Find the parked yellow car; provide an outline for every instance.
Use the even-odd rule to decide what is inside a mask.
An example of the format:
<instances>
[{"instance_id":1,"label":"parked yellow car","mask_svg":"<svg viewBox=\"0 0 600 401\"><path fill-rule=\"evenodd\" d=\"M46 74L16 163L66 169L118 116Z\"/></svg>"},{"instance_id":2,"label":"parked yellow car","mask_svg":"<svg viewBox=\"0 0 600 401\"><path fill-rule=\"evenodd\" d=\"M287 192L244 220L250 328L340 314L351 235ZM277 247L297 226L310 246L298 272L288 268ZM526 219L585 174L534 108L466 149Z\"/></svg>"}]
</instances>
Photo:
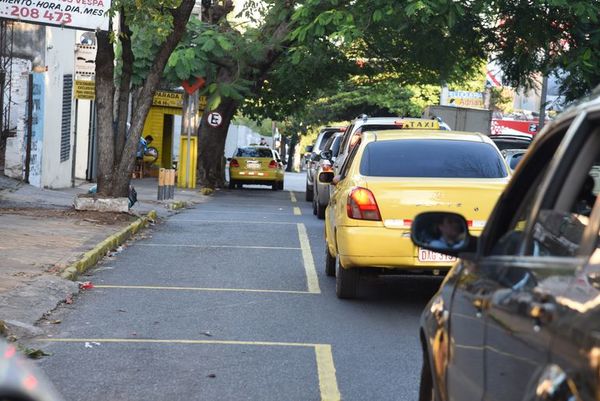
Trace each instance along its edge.
<instances>
[{"instance_id":1,"label":"parked yellow car","mask_svg":"<svg viewBox=\"0 0 600 401\"><path fill-rule=\"evenodd\" d=\"M250 185L267 185L271 186L273 190L282 190L284 186L284 165L278 154L268 147L256 146L238 147L233 158L229 159L229 189L240 188L245 184Z\"/></svg>"},{"instance_id":2,"label":"parked yellow car","mask_svg":"<svg viewBox=\"0 0 600 401\"><path fill-rule=\"evenodd\" d=\"M318 179L336 186L326 210L325 226L326 248L326 275L336 276L336 292L339 298L351 298L356 296L361 270L370 269L375 272L389 272L394 269L427 272L448 270L454 262L453 258L413 246L410 236L410 229L413 218L419 213L430 210L458 212L469 220L471 233L479 234L509 178L509 169L499 150L489 138L481 134L451 131L425 130L418 131L409 128L392 131L363 133L334 178L334 173L321 173ZM430 233L432 240L439 239L445 227L439 227L440 232Z\"/></svg>"}]
</instances>

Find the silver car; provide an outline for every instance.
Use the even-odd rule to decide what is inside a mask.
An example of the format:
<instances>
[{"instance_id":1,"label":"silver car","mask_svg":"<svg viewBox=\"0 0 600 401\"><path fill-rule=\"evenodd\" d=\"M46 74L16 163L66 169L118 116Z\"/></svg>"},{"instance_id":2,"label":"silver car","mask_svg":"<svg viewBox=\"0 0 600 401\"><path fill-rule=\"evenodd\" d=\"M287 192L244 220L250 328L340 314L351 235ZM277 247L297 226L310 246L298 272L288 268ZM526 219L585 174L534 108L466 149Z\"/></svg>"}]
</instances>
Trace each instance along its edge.
<instances>
[{"instance_id":1,"label":"silver car","mask_svg":"<svg viewBox=\"0 0 600 401\"><path fill-rule=\"evenodd\" d=\"M327 140L335 134L345 131L346 127L325 127L320 132L311 150L311 153L306 157L307 165L306 186L305 201L313 201L315 174L318 164L318 160L316 160L320 154Z\"/></svg>"},{"instance_id":2,"label":"silver car","mask_svg":"<svg viewBox=\"0 0 600 401\"><path fill-rule=\"evenodd\" d=\"M323 147L321 154L316 156L317 162L317 166L314 177L313 202L313 213L320 219L325 219L325 208L329 202L330 190L330 184L319 182L318 177L321 172L326 171L333 171L333 165L340 149L341 142L343 137L343 133L339 132L330 137Z\"/></svg>"}]
</instances>

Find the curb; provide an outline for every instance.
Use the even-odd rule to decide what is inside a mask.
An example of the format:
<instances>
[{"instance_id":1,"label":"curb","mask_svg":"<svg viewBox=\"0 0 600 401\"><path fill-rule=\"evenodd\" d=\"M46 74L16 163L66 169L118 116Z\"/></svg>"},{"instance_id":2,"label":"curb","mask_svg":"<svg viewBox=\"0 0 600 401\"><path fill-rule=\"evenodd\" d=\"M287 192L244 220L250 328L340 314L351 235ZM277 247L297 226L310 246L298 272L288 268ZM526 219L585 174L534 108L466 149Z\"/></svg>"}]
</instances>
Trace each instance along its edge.
<instances>
[{"instance_id":1,"label":"curb","mask_svg":"<svg viewBox=\"0 0 600 401\"><path fill-rule=\"evenodd\" d=\"M83 254L80 260L72 264L61 273L62 278L74 281L78 278L79 274L83 273L92 267L106 255L108 251L117 247L126 241L130 237L145 227L148 222L156 220L157 216L156 211L152 210L145 216L141 217L126 227L102 241L91 250Z\"/></svg>"},{"instance_id":2,"label":"curb","mask_svg":"<svg viewBox=\"0 0 600 401\"><path fill-rule=\"evenodd\" d=\"M171 210L178 210L186 208L189 206L189 202L185 201L175 201L173 202L168 204L168 208Z\"/></svg>"}]
</instances>

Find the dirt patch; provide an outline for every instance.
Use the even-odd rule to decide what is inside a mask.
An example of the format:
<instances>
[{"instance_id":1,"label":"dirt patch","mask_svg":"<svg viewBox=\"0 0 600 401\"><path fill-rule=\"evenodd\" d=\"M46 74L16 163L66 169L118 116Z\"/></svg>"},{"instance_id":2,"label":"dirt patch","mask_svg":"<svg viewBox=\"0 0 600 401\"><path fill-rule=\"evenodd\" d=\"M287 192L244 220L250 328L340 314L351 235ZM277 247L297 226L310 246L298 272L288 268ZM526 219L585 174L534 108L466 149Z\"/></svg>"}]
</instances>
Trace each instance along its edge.
<instances>
[{"instance_id":1,"label":"dirt patch","mask_svg":"<svg viewBox=\"0 0 600 401\"><path fill-rule=\"evenodd\" d=\"M109 225L127 223L135 220L138 218L133 215L125 213L102 212L94 211L78 211L73 208L65 209L26 208L0 208L0 215L20 215L32 217L57 218L72 218L81 220L96 224Z\"/></svg>"}]
</instances>

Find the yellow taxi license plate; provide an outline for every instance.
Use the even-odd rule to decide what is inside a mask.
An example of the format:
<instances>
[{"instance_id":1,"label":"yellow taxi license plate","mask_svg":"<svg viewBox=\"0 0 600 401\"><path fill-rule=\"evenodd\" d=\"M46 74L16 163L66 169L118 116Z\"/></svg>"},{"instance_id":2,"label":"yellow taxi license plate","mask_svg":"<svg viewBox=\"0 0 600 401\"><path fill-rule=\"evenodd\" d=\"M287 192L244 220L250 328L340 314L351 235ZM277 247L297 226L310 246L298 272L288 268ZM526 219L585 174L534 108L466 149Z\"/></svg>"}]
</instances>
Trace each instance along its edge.
<instances>
[{"instance_id":1,"label":"yellow taxi license plate","mask_svg":"<svg viewBox=\"0 0 600 401\"><path fill-rule=\"evenodd\" d=\"M429 250L418 248L418 258L419 262L447 263L452 263L456 261L456 257L446 255Z\"/></svg>"},{"instance_id":2,"label":"yellow taxi license plate","mask_svg":"<svg viewBox=\"0 0 600 401\"><path fill-rule=\"evenodd\" d=\"M247 161L246 164L247 169L254 169L252 170L260 169L261 165L260 162L256 161Z\"/></svg>"}]
</instances>

